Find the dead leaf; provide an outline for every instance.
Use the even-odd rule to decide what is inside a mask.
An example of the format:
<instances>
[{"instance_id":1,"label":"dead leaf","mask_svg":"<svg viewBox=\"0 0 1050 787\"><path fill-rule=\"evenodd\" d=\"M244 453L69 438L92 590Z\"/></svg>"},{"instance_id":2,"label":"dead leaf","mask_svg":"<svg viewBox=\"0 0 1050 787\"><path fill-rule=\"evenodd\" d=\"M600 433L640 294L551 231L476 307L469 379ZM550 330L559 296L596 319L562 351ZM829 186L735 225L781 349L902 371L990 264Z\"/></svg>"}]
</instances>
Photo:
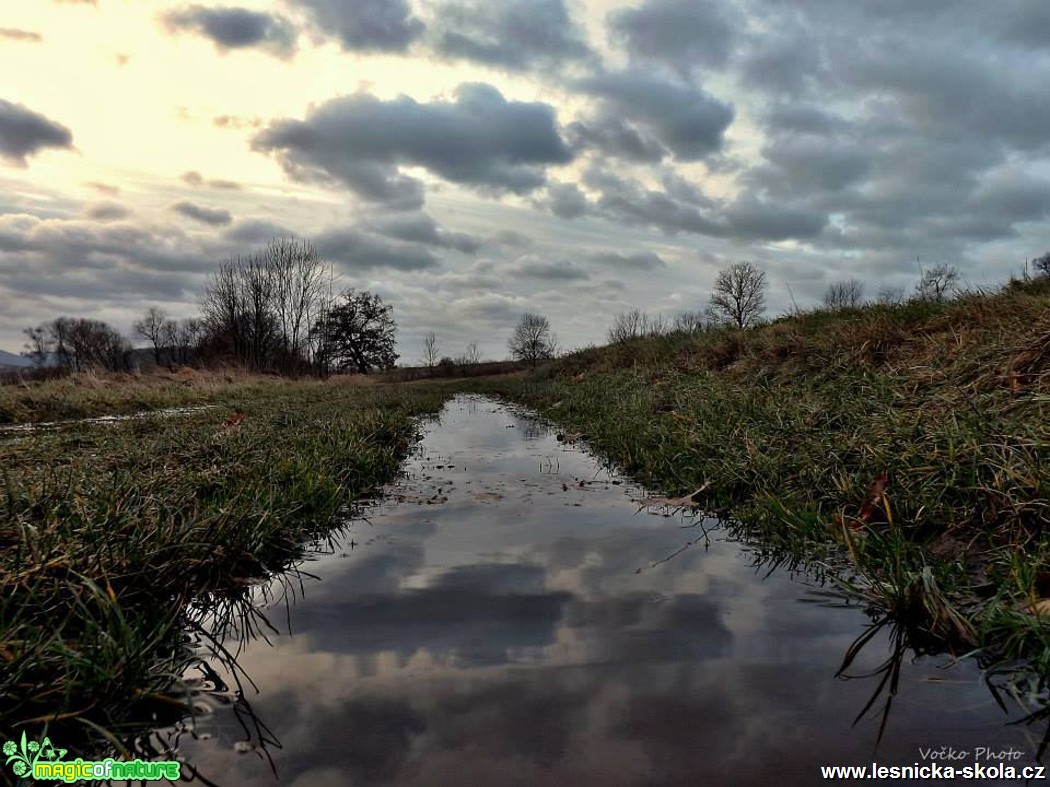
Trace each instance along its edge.
<instances>
[{"instance_id":1,"label":"dead leaf","mask_svg":"<svg viewBox=\"0 0 1050 787\"><path fill-rule=\"evenodd\" d=\"M1045 598L1041 598L1027 604L1024 609L1027 613L1041 617L1050 613L1050 599Z\"/></svg>"}]
</instances>

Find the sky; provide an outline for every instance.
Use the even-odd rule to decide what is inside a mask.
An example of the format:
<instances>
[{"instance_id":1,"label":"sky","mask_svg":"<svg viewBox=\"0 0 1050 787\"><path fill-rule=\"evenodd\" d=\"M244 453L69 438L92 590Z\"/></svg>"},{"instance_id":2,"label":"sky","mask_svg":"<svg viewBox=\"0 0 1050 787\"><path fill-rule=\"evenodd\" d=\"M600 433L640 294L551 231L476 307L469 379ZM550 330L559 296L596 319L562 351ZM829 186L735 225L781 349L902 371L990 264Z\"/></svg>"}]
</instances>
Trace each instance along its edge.
<instances>
[{"instance_id":1,"label":"sky","mask_svg":"<svg viewBox=\"0 0 1050 787\"><path fill-rule=\"evenodd\" d=\"M146 308L156 305L175 317L194 316L201 291L220 262L259 250L274 236L308 239L333 263L342 286L373 291L394 308L402 364L422 360L424 332L434 330L440 355L456 356L474 341L485 358L504 358L512 329L526 310L546 315L564 350L601 342L616 313L633 308L663 316L704 308L719 270L741 260L767 272L769 316L818 305L829 283L859 278L872 298L881 287L913 288L921 268L944 262L957 266L966 287L996 287L1050 248L1050 6L1045 0L501 0L235 0L229 3L122 0L2 0L0 34L0 349L20 351L25 328L62 315L101 318L126 333Z\"/></svg>"}]
</instances>

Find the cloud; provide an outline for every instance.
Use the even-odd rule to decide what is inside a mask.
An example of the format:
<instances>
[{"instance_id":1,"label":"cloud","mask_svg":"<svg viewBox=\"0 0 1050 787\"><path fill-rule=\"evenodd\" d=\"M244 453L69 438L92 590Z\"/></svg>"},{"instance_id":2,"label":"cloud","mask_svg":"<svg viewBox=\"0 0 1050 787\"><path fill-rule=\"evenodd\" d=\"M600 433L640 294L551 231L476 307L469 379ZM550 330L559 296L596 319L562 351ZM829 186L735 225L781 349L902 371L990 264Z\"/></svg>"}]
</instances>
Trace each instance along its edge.
<instances>
[{"instance_id":1,"label":"cloud","mask_svg":"<svg viewBox=\"0 0 1050 787\"><path fill-rule=\"evenodd\" d=\"M172 210L186 217L202 223L214 226L229 225L232 220L231 213L226 209L204 207L188 201L181 201L171 206Z\"/></svg>"},{"instance_id":2,"label":"cloud","mask_svg":"<svg viewBox=\"0 0 1050 787\"><path fill-rule=\"evenodd\" d=\"M94 203L88 206L85 211L86 216L96 221L110 221L124 219L131 215L131 211L125 206L118 203L105 201Z\"/></svg>"},{"instance_id":3,"label":"cloud","mask_svg":"<svg viewBox=\"0 0 1050 787\"><path fill-rule=\"evenodd\" d=\"M120 188L116 186L95 181L90 181L83 184L108 196L117 196L120 192Z\"/></svg>"},{"instance_id":4,"label":"cloud","mask_svg":"<svg viewBox=\"0 0 1050 787\"><path fill-rule=\"evenodd\" d=\"M739 21L729 17L731 6L725 3L703 2L699 0L646 0L640 6L611 12L607 18L607 25L613 39L622 45L632 57L666 63L682 73L687 73L700 66L723 66L730 59L735 41L735 28Z\"/></svg>"},{"instance_id":5,"label":"cloud","mask_svg":"<svg viewBox=\"0 0 1050 787\"><path fill-rule=\"evenodd\" d=\"M424 24L411 13L407 0L303 0L298 0L294 6L306 11L316 32L322 35L336 37L344 50L362 52L404 52L424 31Z\"/></svg>"},{"instance_id":6,"label":"cloud","mask_svg":"<svg viewBox=\"0 0 1050 787\"><path fill-rule=\"evenodd\" d=\"M295 237L295 233L283 226L275 223L263 220L239 220L223 232L223 238L237 244L261 245L268 242L274 238Z\"/></svg>"},{"instance_id":7,"label":"cloud","mask_svg":"<svg viewBox=\"0 0 1050 787\"><path fill-rule=\"evenodd\" d=\"M27 166L26 158L34 155L47 148L72 149L73 139L71 131L64 126L48 118L21 105L0 99L0 156L14 166L23 167Z\"/></svg>"},{"instance_id":8,"label":"cloud","mask_svg":"<svg viewBox=\"0 0 1050 787\"><path fill-rule=\"evenodd\" d=\"M220 52L248 48L258 48L282 58L290 57L295 52L296 32L289 20L282 16L240 8L192 6L166 12L160 18L170 32L192 32L211 40Z\"/></svg>"},{"instance_id":9,"label":"cloud","mask_svg":"<svg viewBox=\"0 0 1050 787\"><path fill-rule=\"evenodd\" d=\"M214 267L214 254L175 228L166 226L139 226L123 221L102 222L77 219L39 219L30 215L0 215L0 248L7 252L0 260L0 275L8 289L27 300L47 296L93 299L105 303L132 293L141 298L144 292L155 298L188 298L197 276Z\"/></svg>"},{"instance_id":10,"label":"cloud","mask_svg":"<svg viewBox=\"0 0 1050 787\"><path fill-rule=\"evenodd\" d=\"M562 219L572 219L584 215L588 210L588 201L585 195L575 183L554 183L547 187L547 200L541 200L540 204L546 207L552 213Z\"/></svg>"},{"instance_id":11,"label":"cloud","mask_svg":"<svg viewBox=\"0 0 1050 787\"><path fill-rule=\"evenodd\" d=\"M431 27L434 50L445 57L462 59L510 71L522 71L560 67L571 61L584 62L593 57L580 26L571 18L563 0L504 0L494 3L483 0L470 0L466 2L446 2L436 7L434 21Z\"/></svg>"},{"instance_id":12,"label":"cloud","mask_svg":"<svg viewBox=\"0 0 1050 787\"><path fill-rule=\"evenodd\" d=\"M647 130L658 141L673 152L678 161L696 161L721 150L724 144L724 134L735 118L733 108L700 88L688 84L669 81L651 73L632 69L618 72L609 72L579 80L576 84L580 90L601 100L603 113L608 116L628 119Z\"/></svg>"},{"instance_id":13,"label":"cloud","mask_svg":"<svg viewBox=\"0 0 1050 787\"><path fill-rule=\"evenodd\" d=\"M395 243L353 228L328 229L315 237L314 242L321 254L331 260L341 263L345 269L355 272L378 269L391 269L405 271L416 271L436 267L440 262L430 251L411 244Z\"/></svg>"},{"instance_id":14,"label":"cloud","mask_svg":"<svg viewBox=\"0 0 1050 787\"><path fill-rule=\"evenodd\" d=\"M595 149L606 155L641 163L657 163L669 155L669 151L649 135L642 132L610 109L597 113L586 119L574 121L567 126L566 133L574 148L585 149Z\"/></svg>"},{"instance_id":15,"label":"cloud","mask_svg":"<svg viewBox=\"0 0 1050 787\"><path fill-rule=\"evenodd\" d=\"M425 213L395 215L384 219L374 224L375 231L385 236L409 242L449 249L454 249L466 254L473 254L480 248L481 242L476 238L466 233L450 232L441 228L431 216Z\"/></svg>"},{"instance_id":16,"label":"cloud","mask_svg":"<svg viewBox=\"0 0 1050 787\"><path fill-rule=\"evenodd\" d=\"M213 125L220 128L233 128L237 129L246 128L258 128L263 122L257 118L245 118L228 115L221 115L213 118Z\"/></svg>"},{"instance_id":17,"label":"cloud","mask_svg":"<svg viewBox=\"0 0 1050 787\"><path fill-rule=\"evenodd\" d=\"M589 273L564 260L552 260L531 256L526 256L518 260L508 271L510 275L519 278L562 281L572 281L589 279Z\"/></svg>"},{"instance_id":18,"label":"cloud","mask_svg":"<svg viewBox=\"0 0 1050 787\"><path fill-rule=\"evenodd\" d=\"M385 102L365 93L334 99L312 110L305 121L285 119L273 121L251 141L254 150L275 154L289 176L299 180L316 180L344 183L365 200L418 209L423 203L423 185L419 180L401 173L400 166L419 166L447 180L489 192L526 194L544 185L546 166L569 163L573 156L558 132L554 109L548 104L507 101L495 87L477 82L460 85L454 102L438 101L420 103L406 96Z\"/></svg>"},{"instance_id":19,"label":"cloud","mask_svg":"<svg viewBox=\"0 0 1050 787\"><path fill-rule=\"evenodd\" d=\"M829 217L826 213L759 199L749 194L733 201L724 211L732 235L739 238L758 240L810 239L819 236L828 223Z\"/></svg>"},{"instance_id":20,"label":"cloud","mask_svg":"<svg viewBox=\"0 0 1050 787\"><path fill-rule=\"evenodd\" d=\"M218 179L204 179L200 173L195 171L187 171L182 175L180 179L189 185L196 187L206 186L213 189L220 190L241 190L241 185L233 181Z\"/></svg>"},{"instance_id":21,"label":"cloud","mask_svg":"<svg viewBox=\"0 0 1050 787\"><path fill-rule=\"evenodd\" d=\"M614 221L631 225L647 225L656 227L670 235L685 232L721 237L727 234L727 228L713 216L693 204L673 198L666 193L641 187L638 183L592 169L584 174L584 183L600 192L595 211Z\"/></svg>"},{"instance_id":22,"label":"cloud","mask_svg":"<svg viewBox=\"0 0 1050 787\"><path fill-rule=\"evenodd\" d=\"M590 255L590 259L603 267L625 270L658 270L666 267L664 260L658 255L652 252L636 252L632 253L614 252L598 252Z\"/></svg>"},{"instance_id":23,"label":"cloud","mask_svg":"<svg viewBox=\"0 0 1050 787\"><path fill-rule=\"evenodd\" d=\"M0 39L5 39L13 41L33 42L37 43L43 40L41 35L36 32L10 28L0 28Z\"/></svg>"}]
</instances>

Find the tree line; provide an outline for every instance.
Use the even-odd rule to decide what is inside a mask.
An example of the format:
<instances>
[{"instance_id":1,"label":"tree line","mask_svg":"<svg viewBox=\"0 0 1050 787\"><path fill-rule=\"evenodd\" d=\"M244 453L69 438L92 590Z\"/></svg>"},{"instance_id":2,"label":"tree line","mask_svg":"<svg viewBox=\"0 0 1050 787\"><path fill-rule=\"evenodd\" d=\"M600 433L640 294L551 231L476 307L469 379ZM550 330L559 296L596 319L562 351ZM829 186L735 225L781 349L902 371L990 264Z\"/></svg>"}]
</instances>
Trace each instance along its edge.
<instances>
[{"instance_id":1,"label":"tree line","mask_svg":"<svg viewBox=\"0 0 1050 787\"><path fill-rule=\"evenodd\" d=\"M292 239L273 239L263 250L248 256L235 256L219 266L200 297L200 316L176 320L157 307L150 307L133 326L134 335L148 342L156 365L232 363L253 371L326 376L334 371L363 373L396 365L396 326L390 306L373 293L346 288L336 291L334 270L309 242ZM760 323L766 311L766 273L751 262L737 262L718 272L706 309L682 312L671 318L651 317L636 308L617 315L606 335L609 343L623 343L643 336L677 332L691 333L729 326L742 330ZM42 365L54 365L78 372L94 366L114 371L131 370L135 365L132 344L112 327L99 320L62 317L26 330L26 355ZM506 345L512 358L532 366L558 355L560 346L546 316L529 311L521 317ZM958 290L959 270L943 262L921 271L910 299L936 302L948 299ZM476 365L482 359L475 341L458 357L439 356L435 332L429 331L423 339L424 364L431 370ZM864 303L864 283L854 279L830 283L822 300L828 309L860 308ZM895 307L907 300L902 288L882 287L875 302ZM1049 252L1031 262L1038 276L1050 276Z\"/></svg>"},{"instance_id":2,"label":"tree line","mask_svg":"<svg viewBox=\"0 0 1050 787\"><path fill-rule=\"evenodd\" d=\"M376 294L351 288L336 290L334 269L309 242L292 239L274 239L262 251L246 256L235 256L218 266L200 297L200 316L173 320L161 308L151 307L133 325L134 335L148 342L155 365L232 363L255 372L271 372L294 376L305 374L325 376L334 371L366 372L395 366L396 326L390 307ZM94 366L113 371L126 371L135 367L132 344L113 327L99 320L63 317L26 329L26 355L41 365L55 365L77 372Z\"/></svg>"}]
</instances>

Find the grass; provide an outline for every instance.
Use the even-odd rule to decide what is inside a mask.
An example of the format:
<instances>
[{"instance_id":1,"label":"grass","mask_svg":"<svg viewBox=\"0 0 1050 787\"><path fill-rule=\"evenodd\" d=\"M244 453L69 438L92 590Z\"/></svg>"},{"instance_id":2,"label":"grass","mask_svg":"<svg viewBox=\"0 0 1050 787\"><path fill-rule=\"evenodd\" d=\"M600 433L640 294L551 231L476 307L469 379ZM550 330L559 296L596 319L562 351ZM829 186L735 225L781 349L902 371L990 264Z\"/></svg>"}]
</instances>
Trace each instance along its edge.
<instances>
[{"instance_id":1,"label":"grass","mask_svg":"<svg viewBox=\"0 0 1050 787\"><path fill-rule=\"evenodd\" d=\"M266 385L256 382L212 392L243 410L243 422L235 427L224 426L230 408L26 432L0 433L0 655L0 740L13 740L16 730L62 729L74 752L77 740L115 740L171 702L193 651L182 627L189 604L209 594L235 593L253 580L283 569L300 554L305 540L325 534L354 503L393 476L416 433L418 416L438 411L446 394L422 387L321 385L314 383ZM87 394L77 406L94 411L99 402Z\"/></svg>"},{"instance_id":2,"label":"grass","mask_svg":"<svg viewBox=\"0 0 1050 787\"><path fill-rule=\"evenodd\" d=\"M965 652L977 648L994 661L1022 660L1050 676L1050 617L1031 614L1032 605L1050 593L1050 305L1050 280L1013 284L998 293L970 293L948 303L921 302L795 315L752 330L654 336L574 353L532 377L476 384L535 408L567 430L585 434L596 453L652 487L677 495L706 486L704 505L731 518L742 535L797 559L830 565L850 588L912 628L910 641Z\"/></svg>"},{"instance_id":3,"label":"grass","mask_svg":"<svg viewBox=\"0 0 1050 787\"><path fill-rule=\"evenodd\" d=\"M146 374L84 372L53 380L0 386L0 425L82 419L91 417L122 415L173 408L223 404L233 405L244 399L270 395L277 389L300 390L306 387L371 384L373 379L359 376L342 377L327 381L293 381L270 375L252 374L233 369L212 371L182 367L174 371L156 370Z\"/></svg>"}]
</instances>

